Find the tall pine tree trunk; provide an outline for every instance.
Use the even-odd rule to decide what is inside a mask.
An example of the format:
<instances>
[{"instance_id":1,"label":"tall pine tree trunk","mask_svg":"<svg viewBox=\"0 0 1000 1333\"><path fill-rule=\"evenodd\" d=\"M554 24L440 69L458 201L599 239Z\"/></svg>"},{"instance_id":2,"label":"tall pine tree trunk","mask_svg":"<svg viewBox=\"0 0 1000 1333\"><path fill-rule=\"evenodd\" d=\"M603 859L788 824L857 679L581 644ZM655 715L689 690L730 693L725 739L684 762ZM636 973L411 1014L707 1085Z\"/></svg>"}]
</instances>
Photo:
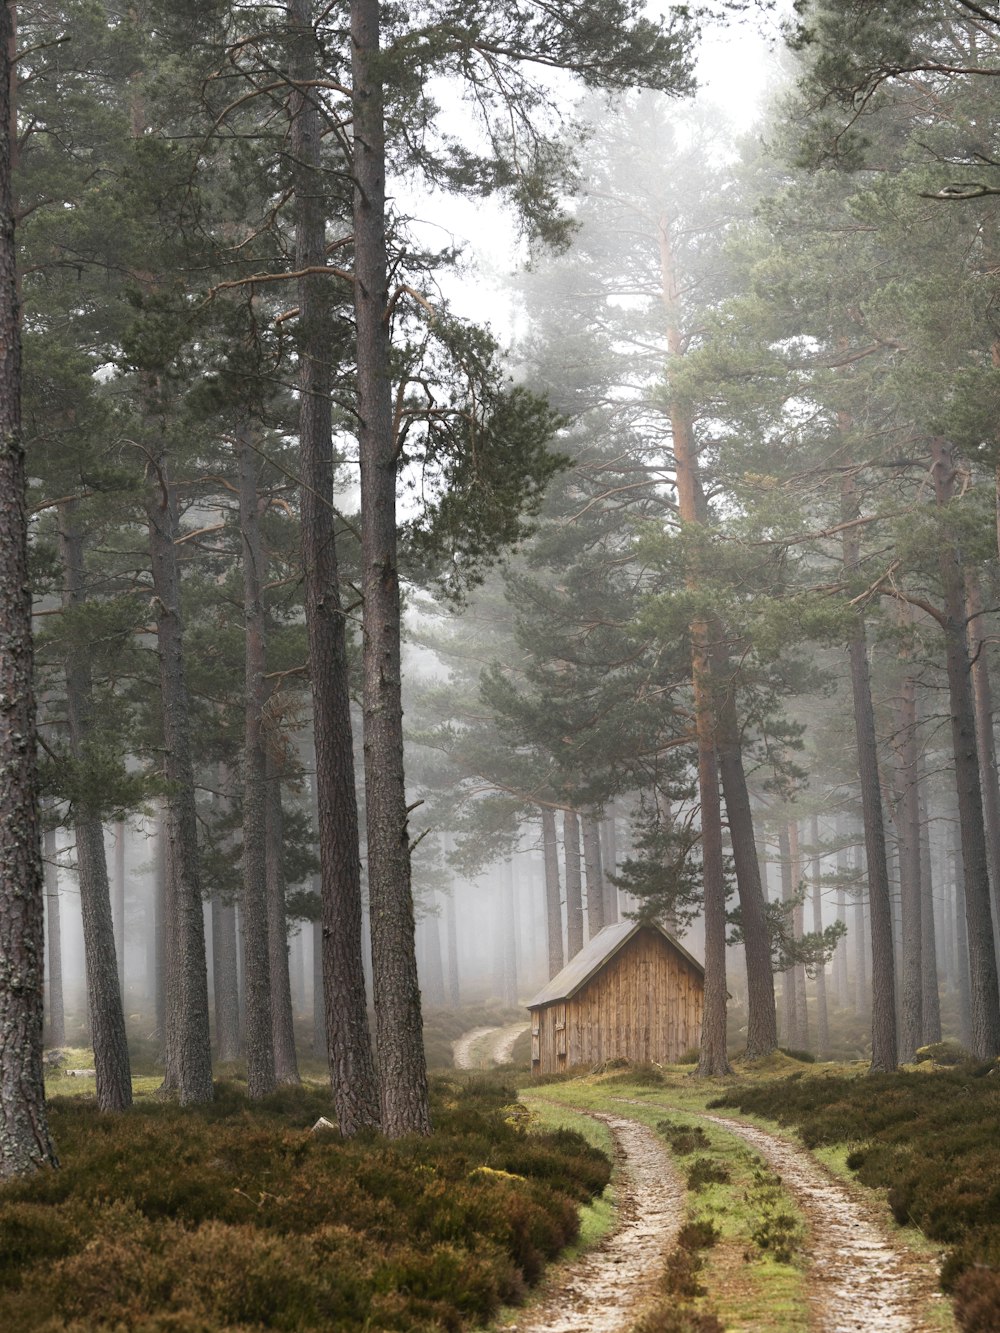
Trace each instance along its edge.
<instances>
[{"instance_id":1,"label":"tall pine tree trunk","mask_svg":"<svg viewBox=\"0 0 1000 1333\"><path fill-rule=\"evenodd\" d=\"M579 818L575 811L567 809L563 815L563 829L566 899L567 935L567 955L570 960L583 949L583 916Z\"/></svg>"},{"instance_id":2,"label":"tall pine tree trunk","mask_svg":"<svg viewBox=\"0 0 1000 1333\"><path fill-rule=\"evenodd\" d=\"M963 578L957 549L944 535L939 543L939 570L943 589L944 615L941 622L944 629L953 751L960 824L969 956L972 1050L979 1059L994 1059L1000 1052L1000 997L990 898L987 848L968 645ZM932 469L937 507L942 515L953 496L955 473L950 446L940 437L932 443Z\"/></svg>"},{"instance_id":3,"label":"tall pine tree trunk","mask_svg":"<svg viewBox=\"0 0 1000 1333\"><path fill-rule=\"evenodd\" d=\"M513 858L509 858L504 864L501 871L501 919L502 941L502 1002L505 1009L515 1009L518 1004L517 931L517 920L515 896L516 873Z\"/></svg>"},{"instance_id":4,"label":"tall pine tree trunk","mask_svg":"<svg viewBox=\"0 0 1000 1333\"><path fill-rule=\"evenodd\" d=\"M265 710L267 701L265 616L262 598L264 576L256 461L249 422L241 422L236 432L243 578L245 646L242 828L243 832L241 905L242 911L244 959L244 1028L248 1095L255 1100L269 1095L276 1087L272 1013L268 918L266 850L267 812L267 739L265 735Z\"/></svg>"},{"instance_id":5,"label":"tall pine tree trunk","mask_svg":"<svg viewBox=\"0 0 1000 1333\"><path fill-rule=\"evenodd\" d=\"M61 910L59 888L59 874L55 828L46 828L43 839L44 879L46 902L48 981L48 1040L51 1047L62 1048L66 1041L61 932Z\"/></svg>"},{"instance_id":6,"label":"tall pine tree trunk","mask_svg":"<svg viewBox=\"0 0 1000 1333\"><path fill-rule=\"evenodd\" d=\"M784 904L788 929L793 927L792 906L795 890L793 865L789 834L789 825L783 823L780 828L778 841L781 882L781 899ZM793 967L788 967L782 973L783 1029L783 1034L786 1047L795 1048L799 1027L797 1008L797 994Z\"/></svg>"},{"instance_id":7,"label":"tall pine tree trunk","mask_svg":"<svg viewBox=\"0 0 1000 1333\"><path fill-rule=\"evenodd\" d=\"M276 738L272 736L266 767L266 864L267 932L271 994L270 1000L275 1076L279 1084L297 1085L301 1082L298 1069L295 1042L289 954L288 925L285 901L284 855L283 851L284 821L281 792L280 770L272 751Z\"/></svg>"},{"instance_id":8,"label":"tall pine tree trunk","mask_svg":"<svg viewBox=\"0 0 1000 1333\"><path fill-rule=\"evenodd\" d=\"M39 819L30 585L27 558L26 476L21 427L21 344L12 171L16 149L16 123L14 113L15 6L6 2L0 9L0 700L0 774L0 960L0 1180L15 1176L56 1160L48 1129L44 1093L42 1054L44 1007L44 911Z\"/></svg>"},{"instance_id":9,"label":"tall pine tree trunk","mask_svg":"<svg viewBox=\"0 0 1000 1333\"><path fill-rule=\"evenodd\" d=\"M327 276L307 274L299 282L299 436L302 485L301 511L305 606L314 715L318 812L317 817L322 883L322 929L325 1017L333 1097L340 1132L348 1137L379 1124L378 1095L368 1018L361 943L362 919L359 837L345 624L339 589L334 517L330 347L334 328ZM310 0L289 0L288 14L295 45L293 75L302 88L293 91L291 136L296 197L296 269L303 270L326 265L324 179L321 167L322 121L307 84L320 76Z\"/></svg>"},{"instance_id":10,"label":"tall pine tree trunk","mask_svg":"<svg viewBox=\"0 0 1000 1333\"><path fill-rule=\"evenodd\" d=\"M797 899L793 914L793 935L800 940L804 933L804 910L802 896L804 889L803 861L800 846L799 827L797 821L793 820L788 825L793 891ZM809 1027L804 965L798 962L793 969L793 981L795 992L795 1034L793 1044L796 1049L806 1051L810 1049Z\"/></svg>"},{"instance_id":11,"label":"tall pine tree trunk","mask_svg":"<svg viewBox=\"0 0 1000 1333\"><path fill-rule=\"evenodd\" d=\"M938 1042L942 1038L938 976L938 958L934 895L934 879L928 811L923 795L926 790L926 779L921 758L918 762L918 775L921 790L920 819L921 869L922 993L923 1040L925 1044Z\"/></svg>"},{"instance_id":12,"label":"tall pine tree trunk","mask_svg":"<svg viewBox=\"0 0 1000 1333\"><path fill-rule=\"evenodd\" d=\"M872 1072L892 1072L898 1066L896 1019L895 980L890 892L878 766L876 735L863 614L859 614L848 642L868 880L872 943ZM843 565L848 578L855 574L859 564L859 549L856 527L845 527L843 531ZM842 482L842 514L847 523L859 513L854 472L844 470Z\"/></svg>"},{"instance_id":13,"label":"tall pine tree trunk","mask_svg":"<svg viewBox=\"0 0 1000 1333\"><path fill-rule=\"evenodd\" d=\"M823 931L822 882L819 828L818 818L815 814L811 817L810 838L812 845L811 868L813 916L813 931L819 934ZM821 1060L827 1059L829 1051L829 1027L825 963L819 962L816 974L817 1032L816 1053Z\"/></svg>"},{"instance_id":14,"label":"tall pine tree trunk","mask_svg":"<svg viewBox=\"0 0 1000 1333\"><path fill-rule=\"evenodd\" d=\"M708 617L698 612L689 625L696 738L704 901L705 955L704 1003L698 1074L712 1076L729 1072L726 1039L725 887L718 757L716 751L716 716L712 662L713 647L718 652L718 635L713 646ZM679 517L683 527L691 529L705 524L704 499L699 478L697 448L691 419L686 407L675 399L669 406ZM671 362L682 357L685 343L680 324L678 300L679 282L672 249L671 219L663 215L658 222L662 299L666 316L668 352ZM688 576L688 588L696 597L699 592L699 570L692 568Z\"/></svg>"},{"instance_id":15,"label":"tall pine tree trunk","mask_svg":"<svg viewBox=\"0 0 1000 1333\"><path fill-rule=\"evenodd\" d=\"M178 534L177 495L169 474L169 459L162 440L147 466L149 490L146 503L158 649L164 749L162 770L167 789L164 804L168 880L166 1005L167 1009L165 1089L176 1091L182 1104L210 1101L213 1096L206 960L188 694L186 680L177 539Z\"/></svg>"},{"instance_id":16,"label":"tall pine tree trunk","mask_svg":"<svg viewBox=\"0 0 1000 1333\"><path fill-rule=\"evenodd\" d=\"M616 822L613 806L610 806L601 825L601 854L605 885L604 914L605 924L612 924L620 920L619 899L618 889L611 879L618 873L618 854Z\"/></svg>"},{"instance_id":17,"label":"tall pine tree trunk","mask_svg":"<svg viewBox=\"0 0 1000 1333\"><path fill-rule=\"evenodd\" d=\"M778 1048L777 1021L769 931L749 794L743 764L734 686L722 646L716 651L715 670L725 683L718 706L718 742L719 764L737 883L746 967L748 1021L745 1053L748 1060L761 1059Z\"/></svg>"},{"instance_id":18,"label":"tall pine tree trunk","mask_svg":"<svg viewBox=\"0 0 1000 1333\"><path fill-rule=\"evenodd\" d=\"M99 809L88 809L81 798L75 806L75 839L91 1033L94 1047L96 1095L100 1110L122 1111L132 1105L131 1074L115 944L112 905L103 829ZM65 661L66 701L71 751L75 760L85 765L92 736L92 681L87 651L75 644ZM61 506L59 542L63 573L63 608L70 613L85 601L83 536L78 519L78 504L74 499Z\"/></svg>"},{"instance_id":19,"label":"tall pine tree trunk","mask_svg":"<svg viewBox=\"0 0 1000 1333\"><path fill-rule=\"evenodd\" d=\"M978 579L973 571L967 571L965 577L968 630L977 739L990 876L995 949L1000 949L1000 780L998 776L988 648L983 621L983 601Z\"/></svg>"},{"instance_id":20,"label":"tall pine tree trunk","mask_svg":"<svg viewBox=\"0 0 1000 1333\"><path fill-rule=\"evenodd\" d=\"M592 812L585 812L581 818L586 874L588 930L589 938L593 938L605 925L604 908L604 886L600 852L600 840L598 823Z\"/></svg>"},{"instance_id":21,"label":"tall pine tree trunk","mask_svg":"<svg viewBox=\"0 0 1000 1333\"><path fill-rule=\"evenodd\" d=\"M904 1062L912 1062L917 1049L923 1044L923 1011L922 906L920 848L920 810L916 735L917 717L915 680L907 674L901 684L896 713L895 753L898 806L896 823L899 841L901 940L901 982L899 1026L899 1058Z\"/></svg>"},{"instance_id":22,"label":"tall pine tree trunk","mask_svg":"<svg viewBox=\"0 0 1000 1333\"><path fill-rule=\"evenodd\" d=\"M118 966L119 986L123 1007L125 1002L125 907L126 885L126 826L124 821L119 820L114 823L114 889L113 906L115 946Z\"/></svg>"},{"instance_id":23,"label":"tall pine tree trunk","mask_svg":"<svg viewBox=\"0 0 1000 1333\"><path fill-rule=\"evenodd\" d=\"M557 843L554 812L549 808L543 807L541 813L546 914L546 927L548 975L551 980L564 966L561 900Z\"/></svg>"},{"instance_id":24,"label":"tall pine tree trunk","mask_svg":"<svg viewBox=\"0 0 1000 1333\"><path fill-rule=\"evenodd\" d=\"M354 297L357 349L358 436L361 498L363 629L363 703L369 897L371 906L373 976L382 1130L390 1137L431 1130L415 952L407 805L404 780L401 687L401 623L396 514L397 453L392 421L385 199L385 138L380 51L380 0L353 0L350 8L353 99L354 241L355 263Z\"/></svg>"},{"instance_id":25,"label":"tall pine tree trunk","mask_svg":"<svg viewBox=\"0 0 1000 1333\"><path fill-rule=\"evenodd\" d=\"M216 1050L218 1061L226 1063L236 1060L239 1054L239 1002L237 978L236 906L231 902L225 902L217 892L212 899L213 992L214 996Z\"/></svg>"}]
</instances>

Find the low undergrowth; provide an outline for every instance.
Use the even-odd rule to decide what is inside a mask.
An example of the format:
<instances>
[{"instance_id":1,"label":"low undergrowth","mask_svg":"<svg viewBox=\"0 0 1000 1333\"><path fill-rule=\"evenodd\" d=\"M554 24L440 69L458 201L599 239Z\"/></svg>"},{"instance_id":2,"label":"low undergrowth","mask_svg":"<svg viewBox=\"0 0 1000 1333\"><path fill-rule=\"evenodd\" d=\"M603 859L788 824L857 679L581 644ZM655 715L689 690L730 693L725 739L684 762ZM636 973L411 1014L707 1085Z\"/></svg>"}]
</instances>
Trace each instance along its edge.
<instances>
[{"instance_id":1,"label":"low undergrowth","mask_svg":"<svg viewBox=\"0 0 1000 1333\"><path fill-rule=\"evenodd\" d=\"M310 1125L331 1110L326 1092L289 1087L254 1105L235 1084L219 1084L213 1105L188 1109L146 1100L127 1116L107 1117L79 1099L54 1099L49 1118L64 1165L6 1185L0 1195L0 1328L48 1329L142 1328L148 1330L305 1329L454 1330L487 1320L501 1302L517 1301L545 1263L577 1236L580 1206L604 1189L610 1170L607 1158L570 1131L531 1135L511 1108L516 1093L494 1081L438 1081L434 1089L435 1134L390 1143L373 1138L342 1141L336 1133L309 1134Z\"/></svg>"},{"instance_id":2,"label":"low undergrowth","mask_svg":"<svg viewBox=\"0 0 1000 1333\"><path fill-rule=\"evenodd\" d=\"M941 1273L942 1287L954 1296L956 1321L966 1333L987 1333L1000 1328L1000 1077L987 1066L968 1063L952 1068L887 1076L792 1078L733 1089L711 1103L769 1117L798 1128L807 1146L852 1144L846 1161L865 1185L887 1188L889 1204L898 1223L918 1227L927 1237L950 1247Z\"/></svg>"}]
</instances>

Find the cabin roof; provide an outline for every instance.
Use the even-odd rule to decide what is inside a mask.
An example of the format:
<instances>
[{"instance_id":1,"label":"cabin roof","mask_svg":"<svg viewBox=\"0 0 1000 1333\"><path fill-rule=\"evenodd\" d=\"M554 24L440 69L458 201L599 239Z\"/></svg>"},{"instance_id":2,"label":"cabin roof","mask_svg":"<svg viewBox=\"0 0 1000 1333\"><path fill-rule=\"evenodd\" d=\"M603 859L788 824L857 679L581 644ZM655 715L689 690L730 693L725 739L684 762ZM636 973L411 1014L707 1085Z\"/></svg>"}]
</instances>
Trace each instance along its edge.
<instances>
[{"instance_id":1,"label":"cabin roof","mask_svg":"<svg viewBox=\"0 0 1000 1333\"><path fill-rule=\"evenodd\" d=\"M570 961L528 1004L529 1009L539 1008L553 1002L571 998L643 928L655 930L695 968L699 975L704 976L704 968L668 931L656 922L643 922L625 919L603 928Z\"/></svg>"}]
</instances>

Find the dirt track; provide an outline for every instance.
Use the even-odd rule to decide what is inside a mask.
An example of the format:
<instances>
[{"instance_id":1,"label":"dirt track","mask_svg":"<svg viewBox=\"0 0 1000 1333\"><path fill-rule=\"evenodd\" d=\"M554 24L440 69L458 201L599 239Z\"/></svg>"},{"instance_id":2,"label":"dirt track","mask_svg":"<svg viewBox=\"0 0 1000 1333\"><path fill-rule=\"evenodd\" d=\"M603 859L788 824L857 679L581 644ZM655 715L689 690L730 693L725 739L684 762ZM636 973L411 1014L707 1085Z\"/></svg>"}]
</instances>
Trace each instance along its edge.
<instances>
[{"instance_id":1,"label":"dirt track","mask_svg":"<svg viewBox=\"0 0 1000 1333\"><path fill-rule=\"evenodd\" d=\"M526 1023L520 1022L502 1027L480 1027L465 1033L453 1043L453 1061L456 1068L471 1069L511 1063L513 1045L527 1027Z\"/></svg>"},{"instance_id":2,"label":"dirt track","mask_svg":"<svg viewBox=\"0 0 1000 1333\"><path fill-rule=\"evenodd\" d=\"M683 1219L684 1187L659 1136L651 1129L626 1117L586 1112L607 1125L613 1137L617 1171L616 1188L617 1227L600 1244L571 1263L554 1268L540 1289L539 1298L506 1329L524 1333L616 1333L629 1327L654 1292L668 1250Z\"/></svg>"},{"instance_id":3,"label":"dirt track","mask_svg":"<svg viewBox=\"0 0 1000 1333\"><path fill-rule=\"evenodd\" d=\"M734 1119L704 1113L699 1116L747 1142L777 1172L806 1217L808 1232L806 1255L809 1265L808 1295L812 1328L830 1333L920 1333L941 1326L931 1321L929 1310L945 1301L938 1288L936 1263L930 1258L923 1258L893 1239L884 1206L835 1177L804 1149L775 1134ZM664 1104L660 1109L670 1112L679 1109Z\"/></svg>"},{"instance_id":4,"label":"dirt track","mask_svg":"<svg viewBox=\"0 0 1000 1333\"><path fill-rule=\"evenodd\" d=\"M808 1222L809 1298L813 1327L828 1333L855 1333L860 1329L876 1333L915 1333L935 1327L928 1319L929 1307L944 1300L938 1289L936 1265L894 1242L882 1206L863 1197L830 1173L804 1150L780 1137L741 1122L707 1114L702 1117L736 1135L753 1147L781 1177L784 1185L805 1213Z\"/></svg>"}]
</instances>

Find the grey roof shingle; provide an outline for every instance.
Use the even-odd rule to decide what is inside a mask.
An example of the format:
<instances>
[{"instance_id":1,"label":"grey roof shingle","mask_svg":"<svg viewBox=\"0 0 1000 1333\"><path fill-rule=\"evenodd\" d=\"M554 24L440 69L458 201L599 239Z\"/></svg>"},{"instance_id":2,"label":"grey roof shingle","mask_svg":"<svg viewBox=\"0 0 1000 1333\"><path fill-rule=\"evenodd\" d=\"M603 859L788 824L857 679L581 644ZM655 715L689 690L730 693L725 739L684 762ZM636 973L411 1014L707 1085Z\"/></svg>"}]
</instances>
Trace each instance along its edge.
<instances>
[{"instance_id":1,"label":"grey roof shingle","mask_svg":"<svg viewBox=\"0 0 1000 1333\"><path fill-rule=\"evenodd\" d=\"M704 968L668 931L657 923L622 920L602 929L570 961L528 1004L528 1009L535 1009L556 1001L569 999L635 935L643 928L651 928L657 931L703 976Z\"/></svg>"}]
</instances>

